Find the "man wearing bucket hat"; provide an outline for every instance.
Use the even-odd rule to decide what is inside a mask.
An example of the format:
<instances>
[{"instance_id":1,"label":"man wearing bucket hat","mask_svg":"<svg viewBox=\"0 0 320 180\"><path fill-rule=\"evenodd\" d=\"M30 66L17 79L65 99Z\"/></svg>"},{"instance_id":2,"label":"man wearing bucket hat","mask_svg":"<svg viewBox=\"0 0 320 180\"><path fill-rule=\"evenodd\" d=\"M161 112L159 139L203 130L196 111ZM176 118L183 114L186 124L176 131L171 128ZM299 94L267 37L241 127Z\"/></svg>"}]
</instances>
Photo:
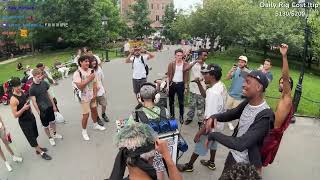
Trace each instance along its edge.
<instances>
[{"instance_id":1,"label":"man wearing bucket hat","mask_svg":"<svg viewBox=\"0 0 320 180\"><path fill-rule=\"evenodd\" d=\"M226 109L231 109L237 107L243 100L243 96L242 92L243 88L242 86L245 77L250 71L247 67L248 62L248 58L245 56L241 55L238 59L238 63L233 65L233 66L227 75L226 80L228 80L232 79L232 82L229 90L226 105ZM234 129L233 125L230 123L228 123L229 128L232 130Z\"/></svg>"},{"instance_id":2,"label":"man wearing bucket hat","mask_svg":"<svg viewBox=\"0 0 320 180\"><path fill-rule=\"evenodd\" d=\"M205 82L209 87L206 91L204 89L198 77L195 81L202 95L205 99L205 109L204 118L206 119L210 118L211 115L224 112L225 110L225 105L227 94L227 90L224 84L220 81L222 74L222 70L220 66L215 64L211 64L206 67L203 67L201 71ZM183 165L178 165L178 168L180 171L191 172L193 171L193 165L199 156L205 156L208 151L204 145L207 138L205 126L202 123L201 128L194 138L195 145L195 149L191 157L189 162ZM217 141L210 142L209 148L210 150L210 160L201 160L200 163L205 166L212 170L216 170L215 163L215 156L217 148L217 143ZM221 123L217 129L222 130L223 128L223 123Z\"/></svg>"},{"instance_id":3,"label":"man wearing bucket hat","mask_svg":"<svg viewBox=\"0 0 320 180\"><path fill-rule=\"evenodd\" d=\"M206 129L209 133L213 127L216 127L216 122L229 122L236 119L240 119L238 124L232 136L228 136L218 132L211 132L208 136L208 141L216 141L230 149L230 153L228 154L223 172L228 171L235 163L245 163L253 165L258 169L261 169L262 165L262 159L260 151L264 140L268 133L273 127L274 119L274 114L265 100L264 95L265 90L268 86L268 80L264 73L260 71L251 71L246 77L243 86L243 94L247 99L241 103L235 108L223 113L212 115L206 122Z\"/></svg>"}]
</instances>

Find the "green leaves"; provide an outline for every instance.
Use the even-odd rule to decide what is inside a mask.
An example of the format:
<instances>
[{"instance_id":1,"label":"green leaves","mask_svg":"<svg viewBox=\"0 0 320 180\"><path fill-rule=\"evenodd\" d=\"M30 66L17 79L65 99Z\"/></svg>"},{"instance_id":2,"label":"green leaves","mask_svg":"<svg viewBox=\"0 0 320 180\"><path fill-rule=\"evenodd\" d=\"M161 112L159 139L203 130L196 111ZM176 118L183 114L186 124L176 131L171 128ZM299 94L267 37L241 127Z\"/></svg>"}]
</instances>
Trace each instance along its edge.
<instances>
[{"instance_id":1,"label":"green leaves","mask_svg":"<svg viewBox=\"0 0 320 180\"><path fill-rule=\"evenodd\" d=\"M145 36L149 36L153 31L153 30L150 25L151 25L152 21L148 18L150 14L147 0L137 0L136 3L132 4L130 7L130 11L128 15L129 20L132 25L132 35L137 38L137 37L141 38Z\"/></svg>"}]
</instances>

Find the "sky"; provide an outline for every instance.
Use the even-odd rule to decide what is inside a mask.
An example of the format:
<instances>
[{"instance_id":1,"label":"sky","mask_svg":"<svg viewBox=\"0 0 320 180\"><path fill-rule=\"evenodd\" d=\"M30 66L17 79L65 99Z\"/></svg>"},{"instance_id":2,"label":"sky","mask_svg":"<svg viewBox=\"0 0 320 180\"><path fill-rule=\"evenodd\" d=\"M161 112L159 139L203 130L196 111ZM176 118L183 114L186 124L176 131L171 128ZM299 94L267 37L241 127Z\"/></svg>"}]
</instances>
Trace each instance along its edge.
<instances>
[{"instance_id":1,"label":"sky","mask_svg":"<svg viewBox=\"0 0 320 180\"><path fill-rule=\"evenodd\" d=\"M202 0L174 0L174 4L177 9L182 9L186 10L190 8L190 5L194 5L193 6L197 4L197 3L201 3L202 5Z\"/></svg>"}]
</instances>

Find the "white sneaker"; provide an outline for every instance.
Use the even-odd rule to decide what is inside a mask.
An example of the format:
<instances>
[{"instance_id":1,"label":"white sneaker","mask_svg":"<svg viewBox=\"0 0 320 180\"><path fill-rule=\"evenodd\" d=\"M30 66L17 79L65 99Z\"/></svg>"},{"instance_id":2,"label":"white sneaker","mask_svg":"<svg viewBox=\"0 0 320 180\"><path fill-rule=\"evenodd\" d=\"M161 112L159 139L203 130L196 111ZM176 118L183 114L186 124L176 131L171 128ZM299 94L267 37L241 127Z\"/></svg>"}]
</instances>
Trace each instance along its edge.
<instances>
[{"instance_id":1,"label":"white sneaker","mask_svg":"<svg viewBox=\"0 0 320 180\"><path fill-rule=\"evenodd\" d=\"M53 138L56 139L63 139L63 136L57 133L53 135Z\"/></svg>"},{"instance_id":2,"label":"white sneaker","mask_svg":"<svg viewBox=\"0 0 320 180\"><path fill-rule=\"evenodd\" d=\"M93 128L93 129L103 131L106 129L105 127L101 126L98 124L96 124Z\"/></svg>"},{"instance_id":3,"label":"white sneaker","mask_svg":"<svg viewBox=\"0 0 320 180\"><path fill-rule=\"evenodd\" d=\"M228 126L231 131L233 131L235 129L232 123L228 123Z\"/></svg>"},{"instance_id":4,"label":"white sneaker","mask_svg":"<svg viewBox=\"0 0 320 180\"><path fill-rule=\"evenodd\" d=\"M22 159L24 158L20 157L14 155L13 157L13 161L16 162L22 162L24 160Z\"/></svg>"},{"instance_id":5,"label":"white sneaker","mask_svg":"<svg viewBox=\"0 0 320 180\"><path fill-rule=\"evenodd\" d=\"M56 144L54 138L49 138L49 141L52 146L55 146Z\"/></svg>"},{"instance_id":6,"label":"white sneaker","mask_svg":"<svg viewBox=\"0 0 320 180\"><path fill-rule=\"evenodd\" d=\"M12 170L12 168L10 164L8 163L10 162L5 162L5 165L8 171L11 172Z\"/></svg>"},{"instance_id":7,"label":"white sneaker","mask_svg":"<svg viewBox=\"0 0 320 180\"><path fill-rule=\"evenodd\" d=\"M82 135L84 140L87 141L91 140L90 139L86 131L82 131Z\"/></svg>"}]
</instances>

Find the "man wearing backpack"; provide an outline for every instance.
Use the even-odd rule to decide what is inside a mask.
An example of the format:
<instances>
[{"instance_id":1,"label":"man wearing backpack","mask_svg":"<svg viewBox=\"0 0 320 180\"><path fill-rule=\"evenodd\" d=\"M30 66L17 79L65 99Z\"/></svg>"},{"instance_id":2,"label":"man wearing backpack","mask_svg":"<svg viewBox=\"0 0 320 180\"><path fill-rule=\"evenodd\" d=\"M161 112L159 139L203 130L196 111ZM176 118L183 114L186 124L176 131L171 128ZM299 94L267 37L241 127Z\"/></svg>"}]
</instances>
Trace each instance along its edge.
<instances>
[{"instance_id":1,"label":"man wearing backpack","mask_svg":"<svg viewBox=\"0 0 320 180\"><path fill-rule=\"evenodd\" d=\"M142 105L142 107L138 109L133 113L125 123L126 127L127 125L131 125L134 123L140 122L145 123L152 121L150 122L156 122L161 120L162 119L169 119L170 115L167 109L163 107L159 107L155 105L158 100L156 96L156 86L150 83L143 83L138 96L140 98L138 99ZM159 156L155 156L153 165L156 171L157 171L157 175L158 179L162 180L164 178L164 174L165 168L161 155L157 155Z\"/></svg>"},{"instance_id":2,"label":"man wearing backpack","mask_svg":"<svg viewBox=\"0 0 320 180\"><path fill-rule=\"evenodd\" d=\"M263 144L264 140L268 133L273 128L274 120L274 114L267 103L263 98L265 90L268 86L268 80L264 73L260 71L252 71L246 76L243 86L243 94L247 99L235 108L223 113L212 115L206 122L206 131L210 132L212 128L216 128L217 121L222 122L229 122L236 119L240 119L238 124L232 136L228 136L218 132L212 132L208 136L208 141L216 141L230 149L230 151L225 162L225 166L222 174L230 169L235 163L245 163L253 165L259 170L262 168L262 157L260 150Z\"/></svg>"},{"instance_id":3,"label":"man wearing backpack","mask_svg":"<svg viewBox=\"0 0 320 180\"><path fill-rule=\"evenodd\" d=\"M73 78L73 82L75 85L80 91L79 99L81 104L83 118L82 116L82 134L83 138L85 141L89 141L90 139L87 133L87 125L90 111L94 123L93 128L94 129L102 131L106 128L97 124L97 114L98 116L97 109L96 99L97 95L97 80L93 69L89 68L90 62L90 56L83 56L78 59L79 69L74 73Z\"/></svg>"},{"instance_id":4,"label":"man wearing backpack","mask_svg":"<svg viewBox=\"0 0 320 180\"><path fill-rule=\"evenodd\" d=\"M133 90L136 96L139 92L142 84L147 82L147 77L149 69L146 63L146 61L151 59L154 58L154 55L140 47L135 46L130 52L129 56L126 58L125 63L130 63L132 64L133 74L132 80L133 84ZM144 55L141 54L143 53Z\"/></svg>"}]
</instances>

